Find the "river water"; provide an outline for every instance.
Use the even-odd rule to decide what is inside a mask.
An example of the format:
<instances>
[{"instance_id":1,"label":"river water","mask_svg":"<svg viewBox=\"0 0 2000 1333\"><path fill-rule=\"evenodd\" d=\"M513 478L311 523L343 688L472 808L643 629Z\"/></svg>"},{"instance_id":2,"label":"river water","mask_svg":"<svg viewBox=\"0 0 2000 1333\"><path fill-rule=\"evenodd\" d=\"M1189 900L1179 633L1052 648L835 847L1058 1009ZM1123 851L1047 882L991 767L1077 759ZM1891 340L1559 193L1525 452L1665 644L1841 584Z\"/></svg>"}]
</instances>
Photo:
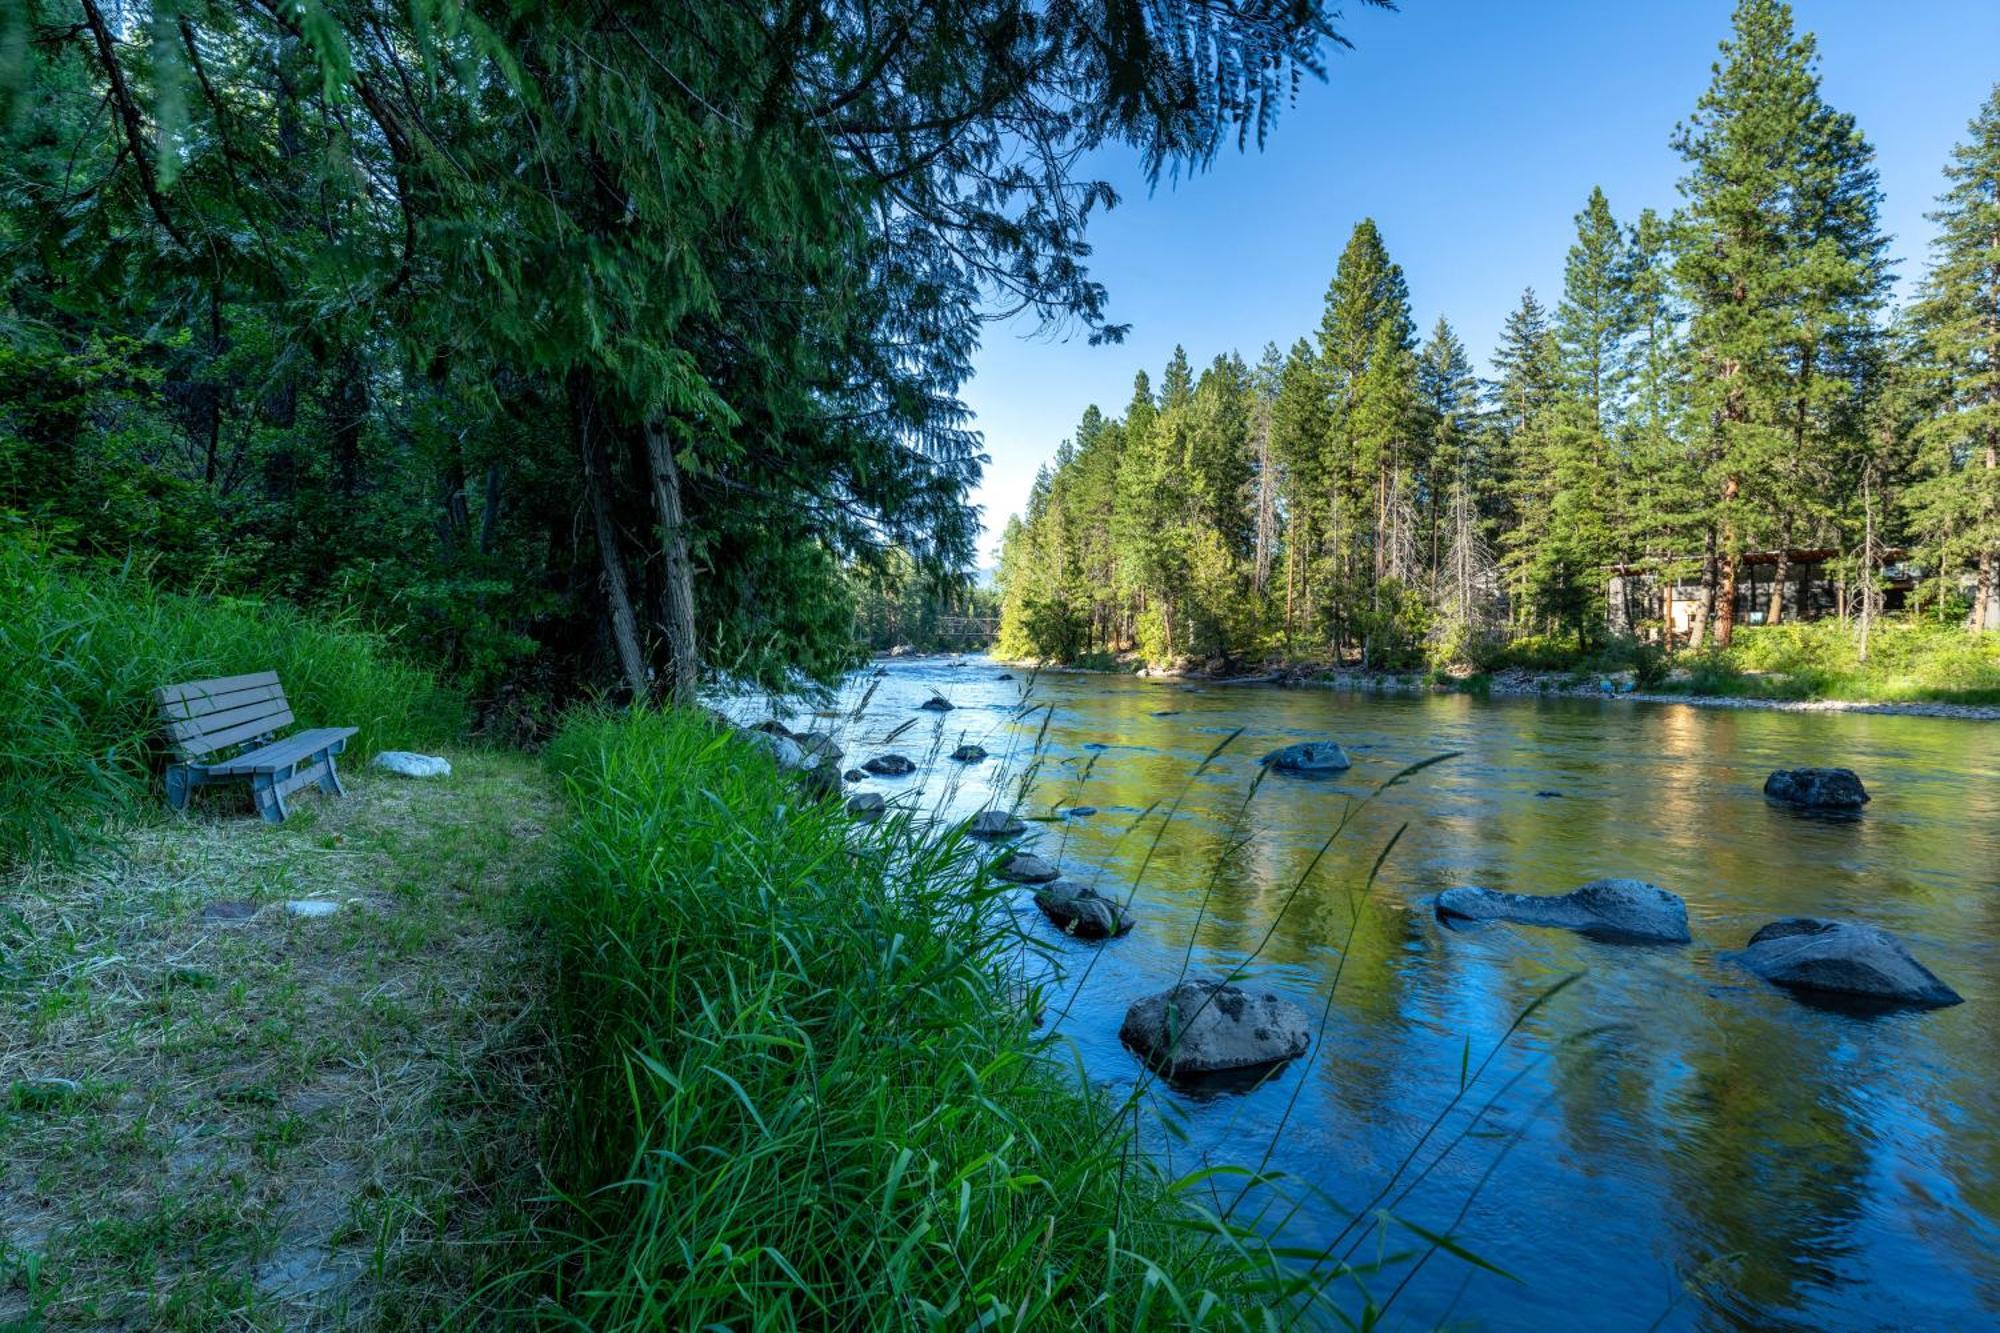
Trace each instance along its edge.
<instances>
[{"instance_id":1,"label":"river water","mask_svg":"<svg viewBox=\"0 0 2000 1333\"><path fill-rule=\"evenodd\" d=\"M1202 686L919 658L850 685L848 704L874 685L866 710L841 730L851 765L891 748L920 761L918 774L858 786L951 814L1017 802L1023 815L1088 804L1096 815L1033 823L1027 841L1073 877L1128 892L1161 822L1140 812L1181 798L1136 889L1137 930L1104 946L1061 939L1020 894L1023 927L1049 939L1064 972L1050 1017L1095 1080L1122 1096L1141 1072L1116 1035L1127 1002L1172 984L1191 945L1193 974L1226 972L1260 946L1256 979L1327 1022L1309 1054L1253 1090L1152 1088L1144 1138L1175 1174L1220 1161L1288 1172L1286 1239L1382 1267L1362 1281L1399 1327L1553 1328L2000 1328L2000 724L1888 716L1709 710L1679 705ZM1887 927L1966 1000L1954 1009L1869 1016L1811 1006L1739 970L1727 957L1766 921L1800 914L1850 917ZM1556 893L1605 875L1647 879L1686 898L1695 942L1681 947L1619 945L1519 926L1443 929L1427 899L1453 884ZM1774 767L1852 766L1875 797L1858 822L1817 822L1766 804L1760 785ZM1282 743L1324 736L1345 745L1355 766L1334 781L1269 776L1245 805L1259 756ZM1442 1252L1415 1266L1427 1243L1401 1224L1347 1226L1348 1215L1382 1209L1454 1240L1508 1277ZM1449 751L1454 757L1374 796L1301 883L1344 811L1408 764ZM963 739L982 743L994 757L969 768L941 758ZM1540 993L1577 972L1579 979L1507 1031ZM915 710L936 689L958 706L946 714ZM1371 892L1367 868L1406 824ZM1190 781L1204 757L1239 727L1243 734ZM1040 735L1040 759L1025 799L1018 790Z\"/></svg>"}]
</instances>

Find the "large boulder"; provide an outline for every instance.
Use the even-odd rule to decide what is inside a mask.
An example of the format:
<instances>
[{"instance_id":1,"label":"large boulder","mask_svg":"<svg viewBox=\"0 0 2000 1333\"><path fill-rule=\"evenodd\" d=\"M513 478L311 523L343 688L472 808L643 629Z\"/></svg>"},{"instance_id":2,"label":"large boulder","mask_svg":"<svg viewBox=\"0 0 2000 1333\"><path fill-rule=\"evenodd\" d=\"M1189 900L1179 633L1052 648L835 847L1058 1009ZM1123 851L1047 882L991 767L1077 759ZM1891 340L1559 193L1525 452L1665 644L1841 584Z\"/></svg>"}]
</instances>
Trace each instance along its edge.
<instances>
[{"instance_id":1,"label":"large boulder","mask_svg":"<svg viewBox=\"0 0 2000 1333\"><path fill-rule=\"evenodd\" d=\"M870 759L861 765L862 769L878 776L900 776L909 774L915 770L916 765L905 756L895 753L889 753Z\"/></svg>"},{"instance_id":2,"label":"large boulder","mask_svg":"<svg viewBox=\"0 0 2000 1333\"><path fill-rule=\"evenodd\" d=\"M1118 900L1099 893L1094 888L1066 880L1056 879L1037 888L1034 895L1035 903L1051 921L1068 933L1084 939L1102 939L1122 935L1132 928L1132 916Z\"/></svg>"},{"instance_id":3,"label":"large boulder","mask_svg":"<svg viewBox=\"0 0 2000 1333\"><path fill-rule=\"evenodd\" d=\"M1057 867L1042 857L1029 852L1016 852L1004 859L996 868L995 873L1002 879L1021 884L1040 884L1056 880L1060 873Z\"/></svg>"},{"instance_id":4,"label":"large boulder","mask_svg":"<svg viewBox=\"0 0 2000 1333\"><path fill-rule=\"evenodd\" d=\"M1649 883L1627 879L1595 880L1561 896L1520 894L1475 887L1452 887L1438 896L1435 909L1442 920L1499 921L1572 930L1601 938L1634 942L1685 943L1691 940L1685 904L1680 897Z\"/></svg>"},{"instance_id":5,"label":"large boulder","mask_svg":"<svg viewBox=\"0 0 2000 1333\"><path fill-rule=\"evenodd\" d=\"M1345 770L1351 766L1349 758L1339 744L1329 741L1312 741L1292 744L1266 754L1260 762L1280 771L1298 773L1325 773Z\"/></svg>"},{"instance_id":6,"label":"large boulder","mask_svg":"<svg viewBox=\"0 0 2000 1333\"><path fill-rule=\"evenodd\" d=\"M1804 768L1775 771L1768 777L1763 790L1768 800L1803 809L1848 812L1857 812L1871 799L1858 777L1852 770L1842 768Z\"/></svg>"},{"instance_id":7,"label":"large boulder","mask_svg":"<svg viewBox=\"0 0 2000 1333\"><path fill-rule=\"evenodd\" d=\"M982 761L988 757L988 752L981 746L970 742L959 746L949 756L952 760L965 763L972 763Z\"/></svg>"},{"instance_id":8,"label":"large boulder","mask_svg":"<svg viewBox=\"0 0 2000 1333\"><path fill-rule=\"evenodd\" d=\"M1303 1054L1310 1043L1310 1022L1301 1007L1268 993L1257 995L1217 980L1190 980L1160 994L1141 999L1130 1006L1120 1030L1121 1039L1151 1065L1171 1077L1251 1068L1280 1062Z\"/></svg>"},{"instance_id":9,"label":"large boulder","mask_svg":"<svg viewBox=\"0 0 2000 1333\"><path fill-rule=\"evenodd\" d=\"M792 770L803 768L807 763L807 757L799 745L787 735L783 735L760 727L739 732L743 739L751 743L753 747L765 750L779 767Z\"/></svg>"},{"instance_id":10,"label":"large boulder","mask_svg":"<svg viewBox=\"0 0 2000 1333\"><path fill-rule=\"evenodd\" d=\"M879 793L858 793L847 800L846 807L849 814L860 822L873 823L882 816L886 808L885 798Z\"/></svg>"},{"instance_id":11,"label":"large boulder","mask_svg":"<svg viewBox=\"0 0 2000 1333\"><path fill-rule=\"evenodd\" d=\"M1914 958L1893 934L1876 926L1850 921L1802 917L1781 919L1763 927L1751 937L1739 960L1751 971L1777 985L1798 990L1848 996L1885 1003L1938 1007L1958 1004L1963 999Z\"/></svg>"},{"instance_id":12,"label":"large boulder","mask_svg":"<svg viewBox=\"0 0 2000 1333\"><path fill-rule=\"evenodd\" d=\"M1026 831L1026 825L1007 811L997 810L984 810L974 816L966 829L970 836L983 839L1002 839L1016 836Z\"/></svg>"}]
</instances>

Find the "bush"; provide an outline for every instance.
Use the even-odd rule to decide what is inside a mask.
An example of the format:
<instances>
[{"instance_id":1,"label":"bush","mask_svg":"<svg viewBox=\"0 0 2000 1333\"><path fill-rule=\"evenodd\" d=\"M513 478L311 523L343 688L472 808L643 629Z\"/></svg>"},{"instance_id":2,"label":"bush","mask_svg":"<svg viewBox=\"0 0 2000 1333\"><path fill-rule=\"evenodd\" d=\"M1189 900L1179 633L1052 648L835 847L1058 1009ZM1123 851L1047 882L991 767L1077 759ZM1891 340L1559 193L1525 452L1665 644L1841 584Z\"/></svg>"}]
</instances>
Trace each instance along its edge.
<instances>
[{"instance_id":1,"label":"bush","mask_svg":"<svg viewBox=\"0 0 2000 1333\"><path fill-rule=\"evenodd\" d=\"M862 834L835 803L811 803L761 755L696 714L576 717L547 752L575 808L562 870L539 911L554 955L553 1039L566 1064L551 1168L568 1208L538 1235L544 1258L514 1278L521 1306L589 1328L1114 1327L1243 1325L1279 1295L1275 1263L1257 1243L1222 1244L1133 1147L1126 1124L1069 1066L1036 1049L1032 1008L1011 965L1023 943L965 842L923 836L906 815Z\"/></svg>"},{"instance_id":2,"label":"bush","mask_svg":"<svg viewBox=\"0 0 2000 1333\"><path fill-rule=\"evenodd\" d=\"M350 747L363 754L388 746L433 743L463 733L464 701L427 673L398 660L385 639L345 620L312 620L285 603L162 593L139 571L60 560L19 529L0 529L0 713L0 866L38 857L73 860L106 818L130 813L144 801L162 758L151 690L179 681L273 669L279 673L295 712L306 725L352 725L361 729Z\"/></svg>"}]
</instances>

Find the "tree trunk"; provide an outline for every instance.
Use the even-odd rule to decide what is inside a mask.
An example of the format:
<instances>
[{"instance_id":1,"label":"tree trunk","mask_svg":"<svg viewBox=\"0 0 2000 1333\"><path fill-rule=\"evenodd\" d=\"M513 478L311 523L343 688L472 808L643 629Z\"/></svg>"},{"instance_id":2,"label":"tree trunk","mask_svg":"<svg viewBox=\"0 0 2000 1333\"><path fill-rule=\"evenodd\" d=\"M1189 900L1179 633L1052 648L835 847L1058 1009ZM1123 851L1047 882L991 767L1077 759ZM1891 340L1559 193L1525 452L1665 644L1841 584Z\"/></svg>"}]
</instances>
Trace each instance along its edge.
<instances>
[{"instance_id":1,"label":"tree trunk","mask_svg":"<svg viewBox=\"0 0 2000 1333\"><path fill-rule=\"evenodd\" d=\"M1766 625L1777 625L1783 622L1784 602L1790 574L1791 565L1788 547L1781 547L1775 568L1766 617Z\"/></svg>"},{"instance_id":2,"label":"tree trunk","mask_svg":"<svg viewBox=\"0 0 2000 1333\"><path fill-rule=\"evenodd\" d=\"M632 600L611 503L608 456L604 450L596 400L585 375L579 372L572 379L570 395L585 481L604 576L613 643L632 703L644 702L650 693Z\"/></svg>"},{"instance_id":3,"label":"tree trunk","mask_svg":"<svg viewBox=\"0 0 2000 1333\"><path fill-rule=\"evenodd\" d=\"M1698 651L1706 645L1708 632L1715 613L1717 570L1715 529L1711 527L1706 533L1700 585L1690 637L1690 647Z\"/></svg>"},{"instance_id":4,"label":"tree trunk","mask_svg":"<svg viewBox=\"0 0 2000 1333\"><path fill-rule=\"evenodd\" d=\"M678 704L694 702L700 667L693 589L693 574L687 546L679 466L663 429L656 425L646 427L647 452L657 518L661 532L664 580L661 599L663 622L671 658L671 695Z\"/></svg>"}]
</instances>

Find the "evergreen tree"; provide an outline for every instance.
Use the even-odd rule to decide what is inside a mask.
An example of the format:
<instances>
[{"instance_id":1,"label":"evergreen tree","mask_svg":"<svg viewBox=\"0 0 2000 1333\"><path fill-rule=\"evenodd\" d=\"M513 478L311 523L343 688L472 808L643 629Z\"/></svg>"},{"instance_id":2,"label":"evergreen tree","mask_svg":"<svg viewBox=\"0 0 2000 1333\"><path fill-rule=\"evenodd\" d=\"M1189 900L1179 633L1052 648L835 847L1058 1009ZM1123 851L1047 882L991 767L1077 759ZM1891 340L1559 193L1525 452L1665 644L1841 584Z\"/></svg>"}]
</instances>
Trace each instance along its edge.
<instances>
[{"instance_id":1,"label":"evergreen tree","mask_svg":"<svg viewBox=\"0 0 2000 1333\"><path fill-rule=\"evenodd\" d=\"M1945 172L1948 184L1931 219L1939 225L1931 262L1915 310L1923 366L1928 373L1934 408L1918 427L1921 477L1908 496L1913 519L1946 570L1971 564L1976 571L1971 626L1976 631L2000 630L2000 465L2000 85L1996 87L1970 125L1968 138L1955 148Z\"/></svg>"},{"instance_id":2,"label":"evergreen tree","mask_svg":"<svg viewBox=\"0 0 2000 1333\"><path fill-rule=\"evenodd\" d=\"M1819 499L1852 474L1852 462L1865 435L1865 400L1879 338L1874 323L1886 289L1885 239L1877 224L1879 191L1870 148L1850 117L1829 107L1821 97L1813 38L1795 34L1789 7L1776 0L1740 0L1710 86L1673 140L1689 167L1680 187L1686 201L1675 270L1689 298L1696 408L1714 421L1708 456L1717 544L1715 639L1727 647L1735 621L1739 559L1754 539L1776 540L1781 550L1827 524Z\"/></svg>"},{"instance_id":3,"label":"evergreen tree","mask_svg":"<svg viewBox=\"0 0 2000 1333\"><path fill-rule=\"evenodd\" d=\"M1561 350L1564 387L1584 402L1600 431L1609 432L1622 407L1624 379L1623 343L1631 326L1630 266L1624 233L1614 218L1602 189L1594 187L1583 211L1576 215L1577 238L1567 254L1563 298L1557 310L1557 333Z\"/></svg>"}]
</instances>

